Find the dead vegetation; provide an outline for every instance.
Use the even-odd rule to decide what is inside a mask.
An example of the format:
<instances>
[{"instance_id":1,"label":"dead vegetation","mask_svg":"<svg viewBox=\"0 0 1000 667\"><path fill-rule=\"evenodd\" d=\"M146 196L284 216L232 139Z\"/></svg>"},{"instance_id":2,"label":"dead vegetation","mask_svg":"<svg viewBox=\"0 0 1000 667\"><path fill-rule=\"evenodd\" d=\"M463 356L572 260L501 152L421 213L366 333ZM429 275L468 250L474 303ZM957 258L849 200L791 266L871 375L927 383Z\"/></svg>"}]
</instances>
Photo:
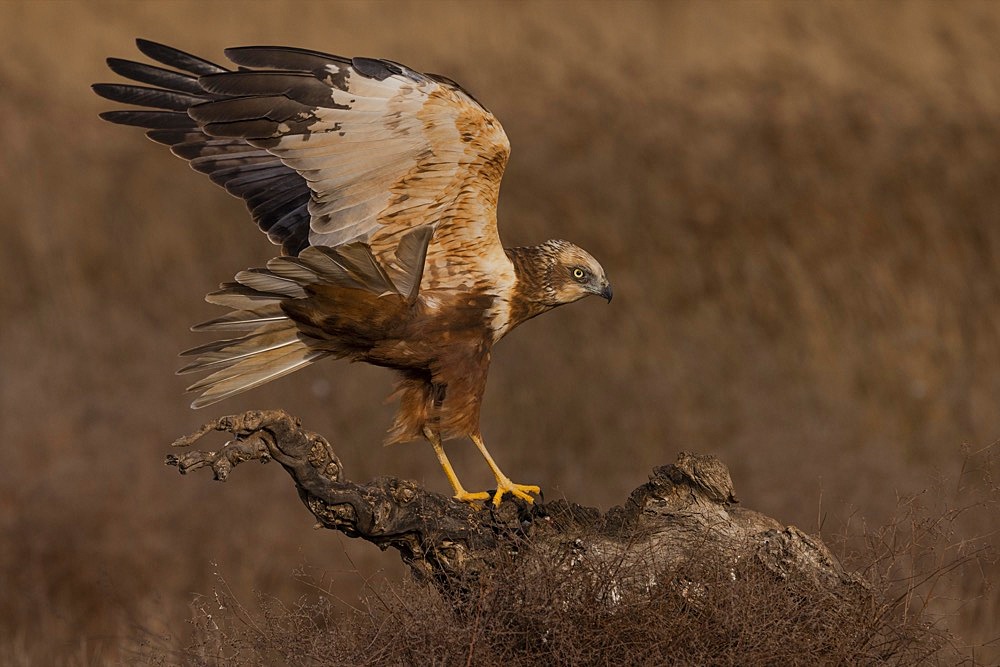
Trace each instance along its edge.
<instances>
[{"instance_id":1,"label":"dead vegetation","mask_svg":"<svg viewBox=\"0 0 1000 667\"><path fill-rule=\"evenodd\" d=\"M555 559L539 569L529 555L539 546L529 537L517 543L516 556L508 542L481 556L502 565L482 574L473 593L465 586L413 580L369 582L356 603L346 601L322 568L302 568L295 576L308 592L289 603L258 592L249 604L234 594L219 574L212 593L197 597L192 606L190 643L180 648L149 637L133 646L134 656L155 664L238 665L410 665L414 664L691 665L933 665L982 664L982 657L961 644L932 609L952 574L995 567L997 555L986 539L955 541L961 515L977 510L995 512L1000 508L995 494L959 507L926 507L913 498L901 499L890 522L874 530L862 527L846 541L866 546L849 556L851 566L866 577L856 585L836 586L802 568L778 572L765 560L747 557L736 562L714 545L692 550L689 560L652 572L647 586L622 591L622 563L601 561L590 571L568 568ZM583 542L599 536L581 534Z\"/></svg>"},{"instance_id":2,"label":"dead vegetation","mask_svg":"<svg viewBox=\"0 0 1000 667\"><path fill-rule=\"evenodd\" d=\"M565 497L603 508L619 500L644 472L684 449L716 454L730 465L745 503L824 537L844 533L843 560L903 598L889 618L922 619L967 661L998 662L996 563L954 560L961 549L998 543L987 452L964 457L997 440L1000 397L1000 228L997 224L1000 152L1000 11L994 2L958 3L651 3L511 6L481 4L473 14L448 3L236 6L228 3L7 3L0 6L0 188L4 194L0 251L0 442L4 443L0 480L0 663L9 664L96 664L130 659L136 633L155 638L164 662L220 637L189 624L191 594L212 590L214 561L238 599L255 611L256 590L277 610L330 604L301 623L351 622L351 604L405 637L405 626L377 602L404 576L392 558L307 528L299 505L272 471L244 468L240 485L182 484L159 465L164 443L211 416L188 412L174 353L199 342L186 328L212 314L199 297L243 267L259 265L274 251L249 224L240 204L146 141L95 119L104 106L88 86L107 79L104 56L132 56L131 38L145 36L218 58L224 45L277 42L394 59L462 81L499 116L514 146L499 213L509 245L567 236L594 250L617 288L612 308L582 306L528 325L498 348L482 425L504 467L541 482L549 499ZM223 412L281 404L343 444L361 479L389 473L446 490L432 456L420 447L381 449L388 378L374 371L342 366L316 369L230 403ZM320 564L328 596L289 574L304 561ZM449 451L464 479L476 484L475 451L455 444ZM898 500L948 519L892 523ZM908 576L963 562L906 595ZM903 557L912 525L922 547Z\"/></svg>"},{"instance_id":3,"label":"dead vegetation","mask_svg":"<svg viewBox=\"0 0 1000 667\"><path fill-rule=\"evenodd\" d=\"M312 591L290 605L258 593L255 607L247 608L219 576L213 595L195 600L192 643L180 650L147 640L136 645L136 654L156 662L214 665L552 664L557 665L644 664L783 665L850 664L915 665L978 664L976 652L958 644L936 609L951 574L984 572L998 563L989 536L960 537L962 515L1000 512L1000 494L990 475L998 457L993 447L967 455L955 492L963 504L954 506L948 488L935 488L933 508L912 497L900 499L892 520L877 529L842 535L842 544L863 543L846 570L820 541L738 504L727 468L715 457L681 453L675 464L661 467L621 505L605 513L561 501L529 506L511 499L495 510L478 512L407 482L381 477L369 483L353 482L330 443L282 412L253 412L219 419L174 443L187 448L213 429L235 436L217 451L190 451L167 459L183 473L208 466L221 482L247 461L278 462L292 478L302 502L322 525L397 551L415 577L367 587L358 605L345 604L333 584L304 571L299 578Z\"/></svg>"},{"instance_id":4,"label":"dead vegetation","mask_svg":"<svg viewBox=\"0 0 1000 667\"><path fill-rule=\"evenodd\" d=\"M906 580L879 580L879 589L857 587L836 593L801 573L777 579L773 571L752 558L737 565L719 559L719 551L707 550L695 558L697 570L664 570L654 577L661 583L622 600L608 585L620 572L604 571L583 579L562 569L511 568L484 581L475 598L459 600L446 597L438 589L407 579L370 585L355 605L345 605L335 586L312 573L300 572L300 580L311 592L289 603L259 593L250 604L236 598L220 576L212 592L193 602L191 642L181 649L148 640L134 649L138 657L162 664L239 665L407 665L532 664L577 665L795 665L876 664L905 666L959 664L964 658L952 635L923 609L910 610L907 601L940 583L948 567L966 564L957 560L940 569L913 571Z\"/></svg>"},{"instance_id":5,"label":"dead vegetation","mask_svg":"<svg viewBox=\"0 0 1000 667\"><path fill-rule=\"evenodd\" d=\"M332 591L302 597L290 605L260 596L250 610L225 592L223 581L214 595L196 601L193 614L194 638L176 657L189 664L219 665L314 664L345 665L475 664L632 665L702 664L739 665L893 664L897 665L944 664L958 659L958 653L947 649L945 632L886 610L875 596L861 594L848 598L830 595L805 578L776 581L769 571L752 562L735 568L705 559L696 585L686 583L679 572L659 573L666 585L652 588L646 595L614 605L605 604L611 592L595 576L591 589L576 590L577 582L556 571L514 571L489 583L458 615L453 602L431 588L407 581L368 590L359 609L343 610ZM145 656L163 655L149 643Z\"/></svg>"}]
</instances>

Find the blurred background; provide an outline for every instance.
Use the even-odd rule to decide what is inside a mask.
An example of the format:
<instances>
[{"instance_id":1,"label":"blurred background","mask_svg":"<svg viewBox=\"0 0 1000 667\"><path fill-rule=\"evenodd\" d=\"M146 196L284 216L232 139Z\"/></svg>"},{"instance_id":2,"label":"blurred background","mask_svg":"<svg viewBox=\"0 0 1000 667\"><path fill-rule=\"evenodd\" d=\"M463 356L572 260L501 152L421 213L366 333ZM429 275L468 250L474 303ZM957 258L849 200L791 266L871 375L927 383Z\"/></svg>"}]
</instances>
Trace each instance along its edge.
<instances>
[{"instance_id":1,"label":"blurred background","mask_svg":"<svg viewBox=\"0 0 1000 667\"><path fill-rule=\"evenodd\" d=\"M244 466L224 485L201 474L183 478L162 463L170 441L214 417L253 408L284 407L330 439L354 480L388 474L412 478L441 493L449 490L430 448L420 443L383 449L392 376L380 368L323 363L204 411L190 411L176 352L205 341L187 327L221 313L201 299L220 282L277 254L240 203L134 129L103 124L96 114L114 106L91 93L90 83L117 80L103 65L106 55L143 60L132 42L139 35L219 61L225 46L279 43L344 54L384 57L459 80L502 120L513 147L500 204L501 233L507 246L565 237L592 251L615 284L614 303L590 299L529 322L496 349L483 415L484 435L500 465L519 482L541 484L546 495L607 509L682 450L716 454L729 465L742 503L828 539L860 523L878 525L895 510L898 498L989 493L989 462L1000 428L1000 3L383 3L17 2L0 4L0 306L0 591L0 663L87 664L129 659L136 636L183 647L195 595L210 595L218 577L251 602L255 591L291 600L310 591L294 574L307 566L322 569L349 603L365 581L406 576L397 556L311 527L311 521L280 467ZM956 571L941 619L964 645L996 640L1000 595L986 584L996 571ZM468 489L493 482L473 447L458 441L448 446ZM996 515L971 511L955 541L996 532Z\"/></svg>"}]
</instances>

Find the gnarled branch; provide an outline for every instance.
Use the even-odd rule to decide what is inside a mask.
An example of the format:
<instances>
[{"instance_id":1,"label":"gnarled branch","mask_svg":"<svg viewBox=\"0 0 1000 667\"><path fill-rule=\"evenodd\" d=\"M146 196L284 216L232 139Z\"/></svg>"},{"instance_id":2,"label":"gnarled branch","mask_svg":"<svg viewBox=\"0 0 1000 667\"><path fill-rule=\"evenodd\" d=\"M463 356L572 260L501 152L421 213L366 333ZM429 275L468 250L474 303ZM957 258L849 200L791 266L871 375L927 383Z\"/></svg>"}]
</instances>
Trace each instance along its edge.
<instances>
[{"instance_id":1,"label":"gnarled branch","mask_svg":"<svg viewBox=\"0 0 1000 667\"><path fill-rule=\"evenodd\" d=\"M382 476L364 484L348 480L339 458L326 438L302 428L298 420L281 410L249 412L221 418L174 442L177 447L190 446L213 430L234 435L219 451L194 451L166 457L182 473L209 466L218 480L226 480L234 467L249 460L278 461L293 479L301 499L322 526L364 539L382 548L395 547L417 575L433 581L450 594L456 586L465 588L471 576L510 565L511 555L531 567L553 567L582 573L614 572L619 593L646 587L663 571L696 571L697 560L709 552L735 564L754 558L779 578L805 575L827 588L866 586L862 579L845 571L820 540L738 504L727 467L717 457L680 453L675 463L655 468L648 482L635 489L624 504L604 513L562 500L531 505L509 497L499 506L478 508L426 490L411 481Z\"/></svg>"}]
</instances>

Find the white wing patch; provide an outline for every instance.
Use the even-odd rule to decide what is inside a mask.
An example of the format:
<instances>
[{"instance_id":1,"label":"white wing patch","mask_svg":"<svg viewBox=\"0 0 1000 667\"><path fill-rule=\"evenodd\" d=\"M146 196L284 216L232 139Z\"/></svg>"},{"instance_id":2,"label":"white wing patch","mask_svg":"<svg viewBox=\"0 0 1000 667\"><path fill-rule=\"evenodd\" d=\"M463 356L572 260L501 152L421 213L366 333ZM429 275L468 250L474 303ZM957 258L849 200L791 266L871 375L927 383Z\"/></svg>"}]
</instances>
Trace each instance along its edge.
<instances>
[{"instance_id":1,"label":"white wing patch","mask_svg":"<svg viewBox=\"0 0 1000 667\"><path fill-rule=\"evenodd\" d=\"M261 228L289 254L297 255L309 246L335 246L356 241L366 242L379 259L388 262L405 232L431 224L437 230L428 247L422 288L465 289L474 286L496 292L509 288L512 269L496 230L496 204L510 146L500 123L471 96L445 77L421 74L391 61L337 56L304 49L262 46L227 49L226 54L239 68L235 72L166 46L139 40L141 51L180 72L116 60L113 68L140 83L151 83L161 88L106 84L94 89L108 98L156 109L107 112L108 120L150 128L150 137L167 144L233 194L242 197Z\"/></svg>"},{"instance_id":2,"label":"white wing patch","mask_svg":"<svg viewBox=\"0 0 1000 667\"><path fill-rule=\"evenodd\" d=\"M302 174L313 193L309 206L310 220L309 240L311 244L333 246L357 240L368 242L383 225L378 219L382 216L396 216L407 210L422 209L426 223L449 204L438 196L455 177L460 162L448 145L463 146L453 120L432 126L432 137L428 136L428 125L419 117L431 93L441 89L440 83L396 73L380 80L363 77L346 65L330 63L320 78L331 84L330 93L332 105L312 110L314 120L307 133L288 134L279 126L279 141L267 146L284 164ZM413 175L414 168L422 164L427 168Z\"/></svg>"}]
</instances>

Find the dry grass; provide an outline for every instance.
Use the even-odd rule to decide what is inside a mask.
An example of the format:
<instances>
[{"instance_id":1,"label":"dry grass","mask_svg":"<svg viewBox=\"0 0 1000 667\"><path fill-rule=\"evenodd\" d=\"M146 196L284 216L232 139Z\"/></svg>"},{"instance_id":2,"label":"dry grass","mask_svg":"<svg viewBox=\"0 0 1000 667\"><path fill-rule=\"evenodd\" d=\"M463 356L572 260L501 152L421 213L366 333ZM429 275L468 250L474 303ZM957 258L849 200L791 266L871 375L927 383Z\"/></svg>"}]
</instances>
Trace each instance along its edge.
<instances>
[{"instance_id":1,"label":"dry grass","mask_svg":"<svg viewBox=\"0 0 1000 667\"><path fill-rule=\"evenodd\" d=\"M538 665L838 665L954 665L964 660L960 645L930 610L937 588L956 570L970 571L996 561L983 541L955 548L948 540L959 515L975 506L941 512L918 507L908 499L900 503L897 516L886 526L863 535L869 545L853 562L870 576L871 586L856 585L835 590L800 571L780 576L753 557L734 564L711 550L696 555L685 569L659 571L644 590L619 590L620 574L607 564L602 571L565 570L562 563L524 566L505 552L496 558L507 565L478 582L479 586L455 599L409 580L369 586L357 606L346 603L321 573L301 571L298 579L312 590L290 604L259 593L253 606L245 606L220 576L213 594L196 600L192 610L193 642L181 649L147 637L132 649L143 662L202 665ZM517 552L530 560L531 543L523 543ZM987 503L995 513L1000 496Z\"/></svg>"},{"instance_id":2,"label":"dry grass","mask_svg":"<svg viewBox=\"0 0 1000 667\"><path fill-rule=\"evenodd\" d=\"M363 593L347 557L363 572L400 576L393 557L313 532L285 481L271 469L245 471L225 487L176 478L159 464L165 444L203 420L186 408L174 353L198 342L185 328L213 314L199 297L239 269L265 261L273 249L253 230L240 205L137 134L96 121L103 104L87 85L111 78L101 63L105 55L134 56L130 40L137 34L219 58L223 45L276 42L394 59L463 81L501 118L514 146L501 204L502 232L509 245L565 236L594 251L615 283L614 304L583 303L530 323L497 351L483 418L486 437L511 475L587 504L609 506L681 448L718 455L729 464L745 504L806 528L838 533L848 522L886 525L897 501L961 473L962 447L981 448L1000 436L1000 225L1000 41L1000 9L994 3L725 3L477 5L475 13L457 5L94 3L0 4L0 188L4 194L0 256L0 443L0 529L7 543L0 553L0 663L88 664L117 659L137 625L184 647L190 596L211 589L216 561L241 600L258 590L288 601L303 592L288 574L305 559L328 566L345 600ZM390 380L374 368L321 366L229 403L223 411L282 406L330 437L354 477L397 474L447 488L424 447L378 448L390 410L381 404ZM942 617L963 644L994 643L976 655L984 664L997 659L995 565L942 577L934 599L955 599ZM997 514L971 509L954 524L955 544L995 532ZM490 481L471 448L455 445L455 458L470 487Z\"/></svg>"},{"instance_id":3,"label":"dry grass","mask_svg":"<svg viewBox=\"0 0 1000 667\"><path fill-rule=\"evenodd\" d=\"M302 568L296 578L309 591L289 603L259 592L247 606L219 574L213 592L193 601L191 643L182 647L155 637L138 638L129 651L143 663L204 665L495 665L728 665L746 667L770 665L927 665L990 664L980 648L971 651L948 629L946 607L985 610L977 597L967 592L961 600L947 598L955 591L954 576L966 581L996 566L998 555L987 536L970 539L962 518L980 512L995 516L1000 509L1000 489L993 484L991 472L1000 461L1000 452L992 448L969 455L957 488L942 479L928 503L915 496L900 499L890 520L877 528L845 526L840 547L861 549L841 555L865 582L836 589L800 570L780 575L753 556L735 563L708 548L680 569L656 572L642 588L622 588L617 564L579 564L568 572L565 563L531 559L532 543L519 543L516 557L507 549L492 558L502 566L475 581L456 583L454 598L411 580L369 583L356 603L347 602L322 568Z\"/></svg>"},{"instance_id":4,"label":"dry grass","mask_svg":"<svg viewBox=\"0 0 1000 667\"><path fill-rule=\"evenodd\" d=\"M671 582L640 597L606 606L608 592L599 585L567 594L573 583L552 572L523 574L516 571L489 586L456 617L452 601L409 581L370 590L362 608L345 612L325 595L303 598L289 607L273 599L260 599L250 612L234 598L220 593L196 605L194 644L164 662L211 665L400 665L433 664L441 665L534 664L561 665L773 665L860 664L876 662L900 665L929 664L928 657L943 654L944 638L917 622L881 616L882 607L869 595L840 596L822 595L809 580L775 582L764 568L754 564L733 568L708 561L696 586L678 579L677 573L662 572L662 580ZM165 656L159 647L149 644L139 650L139 655Z\"/></svg>"}]
</instances>

